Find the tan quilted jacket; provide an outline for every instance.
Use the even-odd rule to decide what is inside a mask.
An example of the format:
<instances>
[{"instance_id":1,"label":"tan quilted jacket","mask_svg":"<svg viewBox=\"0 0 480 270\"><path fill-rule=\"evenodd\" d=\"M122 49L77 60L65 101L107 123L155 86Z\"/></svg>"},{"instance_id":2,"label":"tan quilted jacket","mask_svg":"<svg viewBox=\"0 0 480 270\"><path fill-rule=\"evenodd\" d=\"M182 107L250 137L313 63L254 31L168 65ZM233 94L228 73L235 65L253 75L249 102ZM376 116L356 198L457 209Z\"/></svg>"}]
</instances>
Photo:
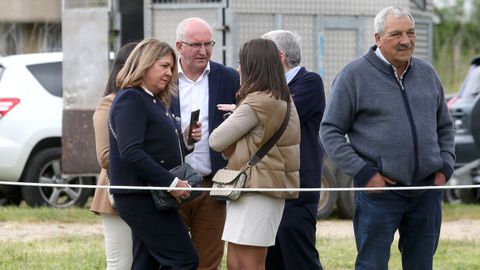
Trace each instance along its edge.
<instances>
[{"instance_id":1,"label":"tan quilted jacket","mask_svg":"<svg viewBox=\"0 0 480 270\"><path fill-rule=\"evenodd\" d=\"M109 162L109 143L108 122L109 112L115 95L111 94L102 98L97 107L93 116L93 121L95 134L95 138L97 158L101 167L101 171L96 185L107 185L107 173ZM108 198L108 189L102 189L96 188L94 196L91 205L90 210L98 214L98 213L117 214L117 211L112 207Z\"/></svg>"},{"instance_id":2,"label":"tan quilted jacket","mask_svg":"<svg viewBox=\"0 0 480 270\"><path fill-rule=\"evenodd\" d=\"M291 104L291 112L288 124L286 130L277 142L263 159L251 169L247 170L248 178L245 187L260 188L299 188L300 150L300 127L298 115L292 99ZM228 157L229 161L227 167L236 170L241 169L251 157L280 127L284 119L287 106L287 102L276 99L267 93L255 92L247 96L239 106L246 105L250 106L255 114L257 119L257 123L255 127L243 134L238 140L229 145L216 145L211 143L212 148L218 151L223 151L224 155ZM252 117L247 114L240 117L235 117L235 113L228 119L211 134L210 142L215 141L215 137L222 136L233 136L238 138L240 134L231 134L237 131L234 125L242 125L242 117ZM266 195L278 198L298 198L298 192L287 191L281 192L265 192Z\"/></svg>"}]
</instances>

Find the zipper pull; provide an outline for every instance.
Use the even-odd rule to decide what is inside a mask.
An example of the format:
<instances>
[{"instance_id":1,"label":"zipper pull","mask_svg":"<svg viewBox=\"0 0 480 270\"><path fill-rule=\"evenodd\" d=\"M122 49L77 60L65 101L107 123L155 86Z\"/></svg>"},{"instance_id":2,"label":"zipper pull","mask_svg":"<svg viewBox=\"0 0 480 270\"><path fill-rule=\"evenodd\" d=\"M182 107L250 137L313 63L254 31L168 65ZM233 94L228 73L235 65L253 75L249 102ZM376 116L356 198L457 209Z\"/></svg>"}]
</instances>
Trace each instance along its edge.
<instances>
[{"instance_id":1,"label":"zipper pull","mask_svg":"<svg viewBox=\"0 0 480 270\"><path fill-rule=\"evenodd\" d=\"M404 84L403 83L403 79L402 77L399 81L399 85L401 86L401 90L404 91L405 91Z\"/></svg>"}]
</instances>

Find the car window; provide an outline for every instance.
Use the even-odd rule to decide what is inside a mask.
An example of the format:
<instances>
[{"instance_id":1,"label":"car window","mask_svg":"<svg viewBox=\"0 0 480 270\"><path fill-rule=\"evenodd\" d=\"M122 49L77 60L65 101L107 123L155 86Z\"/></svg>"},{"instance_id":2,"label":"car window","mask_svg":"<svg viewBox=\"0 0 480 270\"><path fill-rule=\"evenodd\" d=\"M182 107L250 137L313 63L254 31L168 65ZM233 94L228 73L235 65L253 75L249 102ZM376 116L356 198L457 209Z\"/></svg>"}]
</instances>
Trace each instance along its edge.
<instances>
[{"instance_id":1,"label":"car window","mask_svg":"<svg viewBox=\"0 0 480 270\"><path fill-rule=\"evenodd\" d=\"M467 75L461 87L460 94L461 92L460 97L465 98L473 97L477 96L480 92L480 66L472 66L467 74Z\"/></svg>"},{"instance_id":2,"label":"car window","mask_svg":"<svg viewBox=\"0 0 480 270\"><path fill-rule=\"evenodd\" d=\"M53 62L51 63L47 63L31 65L28 65L27 68L44 88L53 95L58 97L62 97L62 62Z\"/></svg>"}]
</instances>

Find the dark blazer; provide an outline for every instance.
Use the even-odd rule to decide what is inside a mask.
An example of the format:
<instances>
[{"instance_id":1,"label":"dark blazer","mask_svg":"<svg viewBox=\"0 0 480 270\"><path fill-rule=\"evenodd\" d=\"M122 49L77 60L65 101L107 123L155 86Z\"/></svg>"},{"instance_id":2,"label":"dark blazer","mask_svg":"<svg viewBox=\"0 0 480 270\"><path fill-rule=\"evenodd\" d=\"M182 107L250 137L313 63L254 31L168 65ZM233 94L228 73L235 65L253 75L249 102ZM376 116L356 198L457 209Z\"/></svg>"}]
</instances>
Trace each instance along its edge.
<instances>
[{"instance_id":1,"label":"dark blazer","mask_svg":"<svg viewBox=\"0 0 480 270\"><path fill-rule=\"evenodd\" d=\"M181 147L182 141L178 139L178 128L174 119L170 118L164 106L159 102L155 102L153 97L140 88L128 88L120 91L114 100L110 112L110 121L112 128L116 134L116 139L110 129L110 151L109 156L110 160L109 175L111 185L134 186L169 186L175 178L168 170L182 163ZM112 193L146 192L131 190L118 190L112 189Z\"/></svg>"},{"instance_id":2,"label":"dark blazer","mask_svg":"<svg viewBox=\"0 0 480 270\"><path fill-rule=\"evenodd\" d=\"M222 65L212 61L210 61L210 72L208 76L209 88L209 134L223 122L223 116L226 113L217 109L217 104L235 104L236 102L235 95L239 88L239 76L237 71L231 68ZM212 175L218 170L226 166L227 162L222 156L221 153L215 151L210 148L210 158L212 169ZM180 101L177 95L172 101L172 111L176 116L180 116Z\"/></svg>"},{"instance_id":3,"label":"dark blazer","mask_svg":"<svg viewBox=\"0 0 480 270\"><path fill-rule=\"evenodd\" d=\"M303 66L288 85L294 101L299 116L301 129L300 158L300 188L317 188L321 186L321 180L324 152L319 141L319 129L325 107L325 96L322 78L316 73L307 71ZM311 202L318 203L319 197L319 192L300 192L299 199L287 200L287 202Z\"/></svg>"}]
</instances>

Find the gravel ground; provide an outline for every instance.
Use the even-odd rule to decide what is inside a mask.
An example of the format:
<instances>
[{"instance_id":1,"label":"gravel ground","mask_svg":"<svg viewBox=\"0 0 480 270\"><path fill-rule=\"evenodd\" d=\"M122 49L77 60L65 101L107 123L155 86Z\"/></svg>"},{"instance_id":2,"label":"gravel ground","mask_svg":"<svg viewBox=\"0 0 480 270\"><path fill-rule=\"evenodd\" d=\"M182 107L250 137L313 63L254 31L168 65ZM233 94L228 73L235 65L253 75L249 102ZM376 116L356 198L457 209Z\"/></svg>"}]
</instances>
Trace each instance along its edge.
<instances>
[{"instance_id":1,"label":"gravel ground","mask_svg":"<svg viewBox=\"0 0 480 270\"><path fill-rule=\"evenodd\" d=\"M442 224L440 239L461 240L466 240L480 242L480 220L460 220L456 221L444 221ZM353 238L353 226L351 221L318 221L317 224L317 236L320 237L325 236L323 237ZM398 232L396 237L398 240Z\"/></svg>"},{"instance_id":2,"label":"gravel ground","mask_svg":"<svg viewBox=\"0 0 480 270\"><path fill-rule=\"evenodd\" d=\"M98 234L103 234L103 228L101 223L90 224L74 223L36 223L14 222L0 222L0 242L5 241L29 241L62 236L67 236L71 235L84 236Z\"/></svg>"},{"instance_id":3,"label":"gravel ground","mask_svg":"<svg viewBox=\"0 0 480 270\"><path fill-rule=\"evenodd\" d=\"M13 222L0 222L0 242L11 241L29 241L61 236L74 235L81 236L97 234L99 235L103 234L103 228L101 223L90 224L70 223L72 224L62 223L35 223ZM458 221L446 221L442 223L441 239L462 240L467 240L480 242L480 220L462 220ZM351 221L319 221L317 224L317 237L342 238L353 238L353 230Z\"/></svg>"}]
</instances>

